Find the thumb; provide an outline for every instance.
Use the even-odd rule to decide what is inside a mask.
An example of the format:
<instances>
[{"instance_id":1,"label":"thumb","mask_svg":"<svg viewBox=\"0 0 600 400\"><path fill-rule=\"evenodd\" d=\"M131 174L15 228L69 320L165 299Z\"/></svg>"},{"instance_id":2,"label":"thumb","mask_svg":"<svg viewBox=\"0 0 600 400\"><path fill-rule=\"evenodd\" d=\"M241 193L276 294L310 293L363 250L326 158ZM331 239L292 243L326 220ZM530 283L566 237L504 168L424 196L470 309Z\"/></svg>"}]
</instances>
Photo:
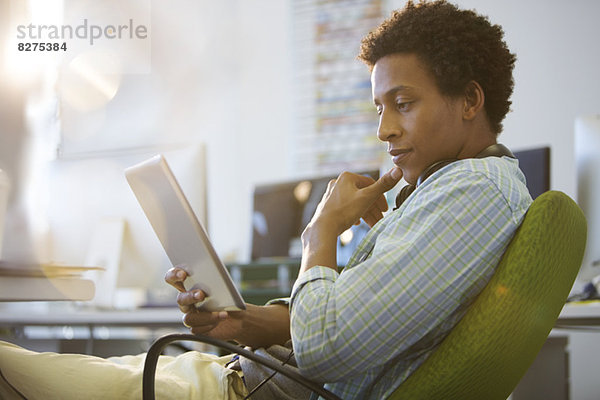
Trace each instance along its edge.
<instances>
[{"instance_id":1,"label":"thumb","mask_svg":"<svg viewBox=\"0 0 600 400\"><path fill-rule=\"evenodd\" d=\"M372 185L370 187L380 192L380 193L384 193L388 191L394 187L400 180L402 178L403 174L401 169L397 167L394 167L383 175Z\"/></svg>"}]
</instances>

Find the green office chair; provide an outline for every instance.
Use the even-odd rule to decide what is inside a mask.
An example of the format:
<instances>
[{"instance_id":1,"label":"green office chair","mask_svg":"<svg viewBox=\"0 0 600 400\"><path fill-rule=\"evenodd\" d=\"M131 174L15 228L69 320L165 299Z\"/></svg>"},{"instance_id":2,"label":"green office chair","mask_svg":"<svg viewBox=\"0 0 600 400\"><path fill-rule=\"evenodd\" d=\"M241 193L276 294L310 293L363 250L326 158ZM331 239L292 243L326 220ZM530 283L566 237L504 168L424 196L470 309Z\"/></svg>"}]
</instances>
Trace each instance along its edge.
<instances>
[{"instance_id":1,"label":"green office chair","mask_svg":"<svg viewBox=\"0 0 600 400\"><path fill-rule=\"evenodd\" d=\"M569 293L582 261L587 235L586 220L580 208L564 193L551 191L543 194L534 201L506 251L493 277L461 320L436 350L414 373L392 393L389 399L445 399L506 400L534 360L555 323ZM176 340L194 340L222 346L228 350L238 352L239 347L210 338L191 335L170 335L157 339L148 353L144 373L144 399L154 398L154 375L158 356L166 344ZM327 399L338 398L301 377L300 382ZM277 365L266 365L294 379L293 374Z\"/></svg>"}]
</instances>

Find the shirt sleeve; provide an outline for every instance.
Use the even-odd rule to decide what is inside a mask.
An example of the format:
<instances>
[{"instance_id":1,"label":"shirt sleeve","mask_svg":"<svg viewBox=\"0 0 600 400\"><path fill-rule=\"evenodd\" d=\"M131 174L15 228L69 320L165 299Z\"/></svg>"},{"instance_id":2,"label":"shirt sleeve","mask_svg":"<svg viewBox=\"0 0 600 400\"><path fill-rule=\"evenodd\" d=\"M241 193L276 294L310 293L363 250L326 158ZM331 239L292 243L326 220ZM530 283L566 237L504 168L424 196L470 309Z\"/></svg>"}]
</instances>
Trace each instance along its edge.
<instances>
[{"instance_id":1,"label":"shirt sleeve","mask_svg":"<svg viewBox=\"0 0 600 400\"><path fill-rule=\"evenodd\" d=\"M291 299L291 331L295 354L300 370L312 378L325 382L342 381L386 362L404 353L414 352L419 341L441 326L473 299L486 284L516 228L508 203L496 185L487 176L468 171L445 174L432 182L425 182L430 189L421 188L408 205L387 215L374 229L381 229L370 257L340 274L327 267L314 267L302 274L293 287Z\"/></svg>"}]
</instances>

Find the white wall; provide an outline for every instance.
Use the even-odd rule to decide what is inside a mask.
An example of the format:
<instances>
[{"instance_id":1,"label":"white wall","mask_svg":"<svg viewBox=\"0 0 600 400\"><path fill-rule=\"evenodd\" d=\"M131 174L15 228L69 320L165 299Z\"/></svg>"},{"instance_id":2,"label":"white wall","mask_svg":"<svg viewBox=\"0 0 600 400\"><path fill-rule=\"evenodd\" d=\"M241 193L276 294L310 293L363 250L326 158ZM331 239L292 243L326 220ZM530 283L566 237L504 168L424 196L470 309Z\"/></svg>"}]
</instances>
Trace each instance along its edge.
<instances>
[{"instance_id":1,"label":"white wall","mask_svg":"<svg viewBox=\"0 0 600 400\"><path fill-rule=\"evenodd\" d=\"M167 137L180 133L180 142L192 138L207 143L207 164L209 230L219 253L226 259L247 259L249 253L251 196L251 191L256 182L283 178L287 173L287 134L290 125L289 92L289 4L278 0L240 1L202 1L179 0L170 2L153 2L153 30L158 54L153 55L153 67L163 68L160 73L170 96L164 103L173 104L171 117L162 121L161 134ZM176 71L175 65L183 66L184 71Z\"/></svg>"},{"instance_id":2,"label":"white wall","mask_svg":"<svg viewBox=\"0 0 600 400\"><path fill-rule=\"evenodd\" d=\"M597 75L600 67L600 26L597 19L600 14L600 2L589 0L574 0L567 2L556 0L541 0L527 1L459 0L459 4L466 8L473 8L489 16L491 21L503 26L507 43L512 51L517 54L512 111L507 117L500 140L514 149L529 148L547 144L551 146L551 189L564 191L575 199L576 193L574 150L574 122L577 115L600 112L600 80Z\"/></svg>"},{"instance_id":3,"label":"white wall","mask_svg":"<svg viewBox=\"0 0 600 400\"><path fill-rule=\"evenodd\" d=\"M152 3L152 76L125 76L115 99L103 110L74 117L63 127L66 134L70 131L81 133L82 127L97 124L96 134L100 141L111 140L127 147L140 142L151 144L202 142L207 144L207 162L209 229L219 251L226 258L247 259L250 243L251 189L258 182L283 179L291 174L288 161L290 152L289 139L292 121L291 2L278 0L228 1L219 2L209 1L176 0ZM600 82L595 75L600 63L600 52L596 40L600 35L600 27L594 19L600 12L600 2L577 0L565 4L557 0L523 2L519 1L461 0L460 6L475 8L503 26L509 46L518 56L515 72L515 90L512 109L505 122L505 131L499 139L516 150L545 145L552 146L552 187L575 197L575 168L573 156L573 128L575 116L600 111ZM390 8L401 6L404 1L390 1Z\"/></svg>"},{"instance_id":4,"label":"white wall","mask_svg":"<svg viewBox=\"0 0 600 400\"><path fill-rule=\"evenodd\" d=\"M252 187L258 182L284 178L287 174L287 133L290 129L289 50L290 23L289 3L278 0L240 1L200 1L179 0L166 3L153 2L153 23L159 31L160 49L168 49L171 45L180 42L179 48L152 58L158 63L167 65L164 76L171 90L172 100L181 105L180 97L182 92L188 95L186 109L178 111L179 120L173 120L161 132L168 136L181 129L187 132L181 136L197 138L207 143L209 231L220 254L227 259L248 259L251 224L250 216ZM172 73L172 64L186 64L189 72L183 79ZM203 42L205 49L197 49Z\"/></svg>"},{"instance_id":5,"label":"white wall","mask_svg":"<svg viewBox=\"0 0 600 400\"><path fill-rule=\"evenodd\" d=\"M152 2L152 73L148 75L122 75L120 88L115 97L104 108L82 112L64 102L61 107L64 161L58 160L50 167L51 173L60 168L61 163L80 164L86 168L94 164L81 159L109 158L123 155L116 148L134 149L129 153L146 154L149 146L158 149L188 143L204 143L206 151L208 229L219 254L228 261L248 259L251 228L250 214L252 189L256 183L287 177L287 133L290 129L289 88L289 3L275 0L245 1L176 0L168 2ZM73 197L65 193L52 193L51 220L57 220L72 207L85 207L85 204L74 204ZM51 254L62 261L82 263L84 250L73 251L70 260L64 246L55 245ZM91 237L91 226L81 234Z\"/></svg>"},{"instance_id":6,"label":"white wall","mask_svg":"<svg viewBox=\"0 0 600 400\"><path fill-rule=\"evenodd\" d=\"M152 1L152 75L124 76L120 90L114 100L103 110L72 117L63 126L63 134L79 133L92 126L98 139L91 142L95 148L107 141L123 145L204 142L207 146L207 163L209 230L220 254L226 258L246 260L249 254L251 197L252 188L256 183L282 179L291 175L289 135L292 129L291 1L271 0L240 1L176 0L170 2ZM459 4L467 8L475 8L503 26L509 46L518 56L515 72L516 83L512 110L505 122L505 131L499 139L516 150L545 145L552 147L552 187L575 197L575 167L573 155L573 126L576 115L600 112L600 81L596 75L600 62L600 47L597 43L600 31L596 18L600 13L600 2L588 0L559 1L477 0L460 0ZM405 2L389 0L390 8L401 6ZM72 206L65 197L65 208Z\"/></svg>"}]
</instances>

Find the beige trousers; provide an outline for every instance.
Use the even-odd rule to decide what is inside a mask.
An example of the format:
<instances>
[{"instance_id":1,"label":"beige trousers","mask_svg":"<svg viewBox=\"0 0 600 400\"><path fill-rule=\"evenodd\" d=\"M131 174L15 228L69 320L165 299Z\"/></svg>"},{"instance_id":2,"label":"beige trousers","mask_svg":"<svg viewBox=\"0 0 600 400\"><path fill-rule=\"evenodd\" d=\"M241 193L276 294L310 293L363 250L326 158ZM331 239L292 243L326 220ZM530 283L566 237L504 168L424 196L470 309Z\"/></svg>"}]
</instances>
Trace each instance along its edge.
<instances>
[{"instance_id":1,"label":"beige trousers","mask_svg":"<svg viewBox=\"0 0 600 400\"><path fill-rule=\"evenodd\" d=\"M0 341L0 399L22 399L21 395L29 400L46 399L74 400L113 399L133 399L140 400L142 396L142 376L145 354L133 356L112 357L105 359L92 356L74 354L40 353L27 350L12 344ZM185 399L236 400L244 397L247 392L245 385L237 372L224 367L232 356L217 357L213 355L192 351L176 357L161 356L157 366L155 390L157 400L176 399L181 400Z\"/></svg>"}]
</instances>

